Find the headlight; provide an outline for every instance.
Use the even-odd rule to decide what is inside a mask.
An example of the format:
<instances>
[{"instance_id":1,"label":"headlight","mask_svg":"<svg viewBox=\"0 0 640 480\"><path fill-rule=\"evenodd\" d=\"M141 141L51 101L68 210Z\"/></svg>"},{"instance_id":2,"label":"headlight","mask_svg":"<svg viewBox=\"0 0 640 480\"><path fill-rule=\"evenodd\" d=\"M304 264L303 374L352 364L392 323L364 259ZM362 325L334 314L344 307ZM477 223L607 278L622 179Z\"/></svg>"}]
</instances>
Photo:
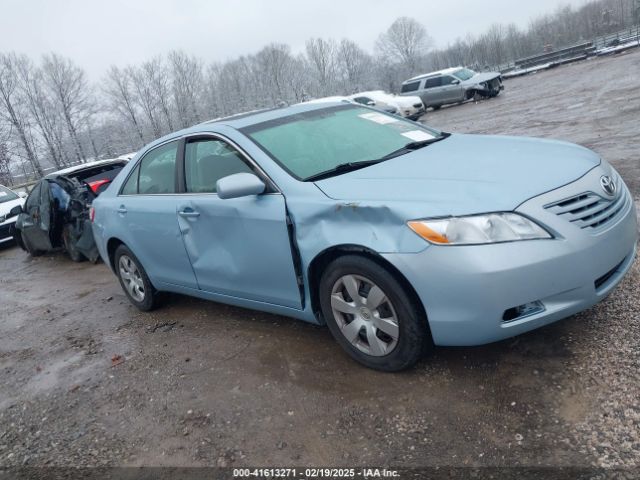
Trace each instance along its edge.
<instances>
[{"instance_id":1,"label":"headlight","mask_svg":"<svg viewBox=\"0 0 640 480\"><path fill-rule=\"evenodd\" d=\"M551 234L534 222L523 216L515 213L492 213L479 215L410 221L408 225L413 231L429 242L442 245L458 245L485 244L535 239L546 239L553 238Z\"/></svg>"}]
</instances>

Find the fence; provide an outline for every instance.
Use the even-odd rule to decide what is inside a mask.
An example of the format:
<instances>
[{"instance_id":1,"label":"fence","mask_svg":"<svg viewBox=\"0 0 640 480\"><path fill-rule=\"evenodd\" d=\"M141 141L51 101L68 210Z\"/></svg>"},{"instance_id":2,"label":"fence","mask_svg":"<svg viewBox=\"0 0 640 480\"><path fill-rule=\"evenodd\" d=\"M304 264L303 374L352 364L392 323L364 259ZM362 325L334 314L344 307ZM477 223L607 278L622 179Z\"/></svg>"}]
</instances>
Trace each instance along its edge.
<instances>
[{"instance_id":1,"label":"fence","mask_svg":"<svg viewBox=\"0 0 640 480\"><path fill-rule=\"evenodd\" d=\"M640 46L640 24L611 34L597 37L590 41L565 47L557 50L523 58L509 63L493 66L493 71L500 71L506 78L523 75L548 68L585 59L595 55L603 55L620 52L624 50Z\"/></svg>"}]
</instances>

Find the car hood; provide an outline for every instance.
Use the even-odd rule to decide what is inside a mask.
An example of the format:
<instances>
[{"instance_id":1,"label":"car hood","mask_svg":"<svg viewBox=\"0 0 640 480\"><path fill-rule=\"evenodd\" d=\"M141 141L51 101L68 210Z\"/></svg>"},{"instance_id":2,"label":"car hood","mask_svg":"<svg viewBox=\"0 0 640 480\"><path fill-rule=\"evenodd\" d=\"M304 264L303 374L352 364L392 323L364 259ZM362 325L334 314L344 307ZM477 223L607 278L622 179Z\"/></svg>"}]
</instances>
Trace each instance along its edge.
<instances>
[{"instance_id":1,"label":"car hood","mask_svg":"<svg viewBox=\"0 0 640 480\"><path fill-rule=\"evenodd\" d=\"M491 80L500 76L501 74L498 72L485 72L481 73L478 73L469 79L461 83L467 85L476 85L483 82Z\"/></svg>"},{"instance_id":2,"label":"car hood","mask_svg":"<svg viewBox=\"0 0 640 480\"><path fill-rule=\"evenodd\" d=\"M412 152L372 166L316 182L317 186L330 198L355 202L405 202L419 204L425 215L455 215L479 213L493 211L511 211L528 199L575 181L600 163L600 158L593 152L577 145L558 141L519 137L468 135L455 134L441 141Z\"/></svg>"}]
</instances>

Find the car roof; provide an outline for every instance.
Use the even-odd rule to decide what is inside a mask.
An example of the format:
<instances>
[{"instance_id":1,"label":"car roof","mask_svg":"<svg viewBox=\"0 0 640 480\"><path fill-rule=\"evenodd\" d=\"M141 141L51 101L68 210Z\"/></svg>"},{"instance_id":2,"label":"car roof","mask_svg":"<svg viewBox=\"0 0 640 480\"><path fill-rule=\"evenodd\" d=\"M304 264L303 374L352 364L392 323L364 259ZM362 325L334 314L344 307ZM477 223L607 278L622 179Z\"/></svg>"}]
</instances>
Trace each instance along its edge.
<instances>
[{"instance_id":1,"label":"car roof","mask_svg":"<svg viewBox=\"0 0 640 480\"><path fill-rule=\"evenodd\" d=\"M88 162L73 166L53 172L48 174L44 177L49 179L54 178L61 176L67 176L71 174L80 172L84 170L103 165L118 163L129 161L130 158L126 158L130 155L128 154L117 158L100 160L96 161Z\"/></svg>"},{"instance_id":2,"label":"car roof","mask_svg":"<svg viewBox=\"0 0 640 480\"><path fill-rule=\"evenodd\" d=\"M461 66L453 67L419 75L404 81L403 84L414 81L420 80L424 78L433 76L451 74L463 68L465 68Z\"/></svg>"},{"instance_id":3,"label":"car roof","mask_svg":"<svg viewBox=\"0 0 640 480\"><path fill-rule=\"evenodd\" d=\"M326 101L310 101L296 104L289 106L272 108L241 113L236 115L209 120L185 129L171 133L163 137L156 140L145 147L145 151L155 146L175 139L185 135L210 132L217 125L224 125L239 130L249 126L310 111L325 109L337 106L354 105L350 102L340 101L331 99Z\"/></svg>"}]
</instances>

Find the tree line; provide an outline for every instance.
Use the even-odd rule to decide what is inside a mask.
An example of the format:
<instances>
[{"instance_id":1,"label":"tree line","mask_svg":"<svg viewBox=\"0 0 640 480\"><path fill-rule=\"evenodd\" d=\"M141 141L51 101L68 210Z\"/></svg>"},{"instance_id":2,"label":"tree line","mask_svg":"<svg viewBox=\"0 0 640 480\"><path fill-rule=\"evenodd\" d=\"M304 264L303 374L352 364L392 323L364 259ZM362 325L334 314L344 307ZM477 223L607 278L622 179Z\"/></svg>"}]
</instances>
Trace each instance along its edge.
<instances>
[{"instance_id":1,"label":"tree line","mask_svg":"<svg viewBox=\"0 0 640 480\"><path fill-rule=\"evenodd\" d=\"M37 61L14 52L0 53L0 183L12 184L42 176L46 171L101 158L109 158L132 151L165 134L210 119L240 112L300 102L314 97L349 94L362 90L379 89L397 92L402 81L415 74L456 65L467 65L478 69L491 68L553 47L558 48L625 28L638 21L640 0L592 0L579 7L561 6L555 12L533 19L524 30L512 24L495 24L479 36L468 35L443 48L433 49L434 43L424 26L412 18L400 17L378 37L372 53L350 40L312 38L307 41L303 52L296 53L286 44L271 43L254 54L244 55L229 61L208 63L183 51L173 51L137 65L111 66L99 82L90 82L81 66L56 53L47 54Z\"/></svg>"}]
</instances>

